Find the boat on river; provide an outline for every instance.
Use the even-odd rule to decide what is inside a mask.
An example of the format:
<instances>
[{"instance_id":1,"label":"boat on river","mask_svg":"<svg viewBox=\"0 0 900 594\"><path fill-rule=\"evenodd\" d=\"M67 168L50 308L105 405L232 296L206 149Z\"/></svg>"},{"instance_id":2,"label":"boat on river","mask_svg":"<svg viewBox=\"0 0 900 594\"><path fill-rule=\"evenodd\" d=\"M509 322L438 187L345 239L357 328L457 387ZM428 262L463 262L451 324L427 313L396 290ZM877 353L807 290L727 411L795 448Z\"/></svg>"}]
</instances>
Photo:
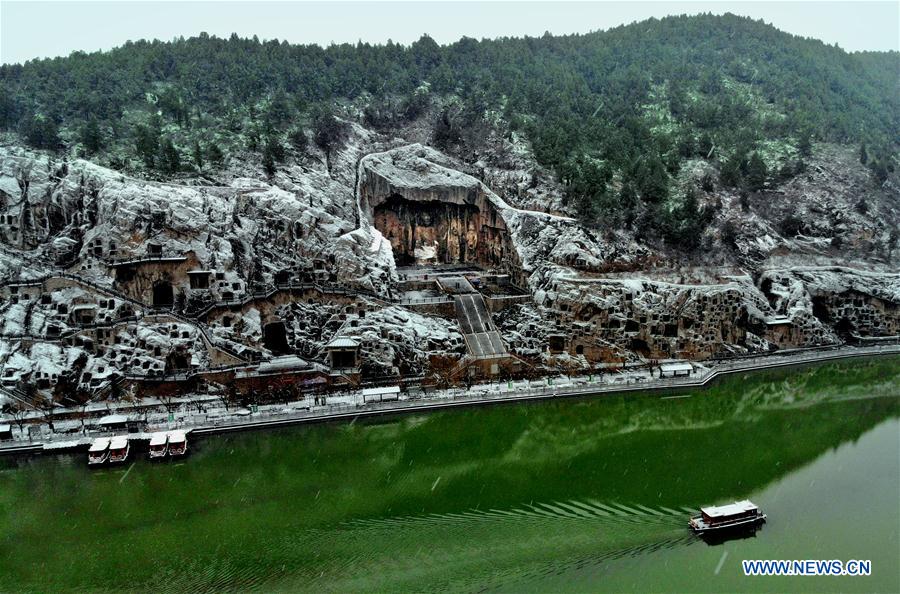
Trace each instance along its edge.
<instances>
[{"instance_id":1,"label":"boat on river","mask_svg":"<svg viewBox=\"0 0 900 594\"><path fill-rule=\"evenodd\" d=\"M124 463L128 458L130 451L130 444L128 438L124 436L116 436L111 439L109 445L109 463L111 464Z\"/></svg>"},{"instance_id":2,"label":"boat on river","mask_svg":"<svg viewBox=\"0 0 900 594\"><path fill-rule=\"evenodd\" d=\"M721 532L753 528L766 521L766 515L754 504L748 500L742 500L728 505L703 507L700 514L690 518L689 526L696 534L707 534L713 532Z\"/></svg>"},{"instance_id":3,"label":"boat on river","mask_svg":"<svg viewBox=\"0 0 900 594\"><path fill-rule=\"evenodd\" d=\"M155 432L151 434L149 445L149 458L152 460L164 459L168 452L168 432Z\"/></svg>"},{"instance_id":4,"label":"boat on river","mask_svg":"<svg viewBox=\"0 0 900 594\"><path fill-rule=\"evenodd\" d=\"M109 457L110 438L102 437L94 440L88 451L88 465L92 467L100 466L106 463Z\"/></svg>"},{"instance_id":5,"label":"boat on river","mask_svg":"<svg viewBox=\"0 0 900 594\"><path fill-rule=\"evenodd\" d=\"M185 456L187 452L187 446L186 433L183 431L172 431L168 433L168 456L175 458Z\"/></svg>"}]
</instances>

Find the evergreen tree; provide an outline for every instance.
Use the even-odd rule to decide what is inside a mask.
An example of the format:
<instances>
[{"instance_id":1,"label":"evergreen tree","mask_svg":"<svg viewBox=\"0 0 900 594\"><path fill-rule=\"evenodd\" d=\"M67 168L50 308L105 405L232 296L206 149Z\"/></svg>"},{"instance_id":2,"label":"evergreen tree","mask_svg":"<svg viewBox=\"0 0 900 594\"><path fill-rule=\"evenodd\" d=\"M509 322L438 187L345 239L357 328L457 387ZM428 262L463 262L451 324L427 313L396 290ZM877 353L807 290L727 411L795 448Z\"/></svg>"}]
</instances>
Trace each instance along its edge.
<instances>
[{"instance_id":1,"label":"evergreen tree","mask_svg":"<svg viewBox=\"0 0 900 594\"><path fill-rule=\"evenodd\" d=\"M194 163L198 170L202 170L204 163L203 156L203 152L200 145L199 141L195 140L193 144L193 155Z\"/></svg>"},{"instance_id":2,"label":"evergreen tree","mask_svg":"<svg viewBox=\"0 0 900 594\"><path fill-rule=\"evenodd\" d=\"M291 144L295 150L301 153L305 153L308 146L308 139L304 131L300 126L291 131L289 138Z\"/></svg>"},{"instance_id":3,"label":"evergreen tree","mask_svg":"<svg viewBox=\"0 0 900 594\"><path fill-rule=\"evenodd\" d=\"M811 156L812 152L812 148L811 135L807 130L801 133L798 145L798 150L801 156L807 158Z\"/></svg>"},{"instance_id":4,"label":"evergreen tree","mask_svg":"<svg viewBox=\"0 0 900 594\"><path fill-rule=\"evenodd\" d=\"M879 186L884 184L888 177L889 170L882 159L874 159L870 161L869 166Z\"/></svg>"},{"instance_id":5,"label":"evergreen tree","mask_svg":"<svg viewBox=\"0 0 900 594\"><path fill-rule=\"evenodd\" d=\"M224 163L224 154L219 146L214 142L210 142L207 147L207 156L210 162L211 162L218 167L221 167Z\"/></svg>"},{"instance_id":6,"label":"evergreen tree","mask_svg":"<svg viewBox=\"0 0 900 594\"><path fill-rule=\"evenodd\" d=\"M315 117L313 126L314 136L314 140L317 146L328 155L342 143L346 134L346 125L341 122L327 109L320 109Z\"/></svg>"},{"instance_id":7,"label":"evergreen tree","mask_svg":"<svg viewBox=\"0 0 900 594\"><path fill-rule=\"evenodd\" d=\"M181 169L180 156L178 151L170 139L166 138L161 142L160 148L160 152L158 160L160 170L168 174L172 174L176 173Z\"/></svg>"},{"instance_id":8,"label":"evergreen tree","mask_svg":"<svg viewBox=\"0 0 900 594\"><path fill-rule=\"evenodd\" d=\"M668 176L664 165L657 154L649 155L642 163L641 168L641 174L638 180L638 188L641 198L646 202L657 204L665 201L668 196Z\"/></svg>"},{"instance_id":9,"label":"evergreen tree","mask_svg":"<svg viewBox=\"0 0 900 594\"><path fill-rule=\"evenodd\" d=\"M60 141L57 124L52 118L42 115L34 115L23 120L22 127L20 131L22 135L29 144L35 148L55 150L60 147Z\"/></svg>"},{"instance_id":10,"label":"evergreen tree","mask_svg":"<svg viewBox=\"0 0 900 594\"><path fill-rule=\"evenodd\" d=\"M272 96L266 114L266 121L271 131L281 130L282 125L292 116L292 110L286 94L283 89L279 88Z\"/></svg>"},{"instance_id":11,"label":"evergreen tree","mask_svg":"<svg viewBox=\"0 0 900 594\"><path fill-rule=\"evenodd\" d=\"M100 152L103 148L103 140L99 125L95 119L90 119L82 129L81 136L81 141L88 153L93 154Z\"/></svg>"},{"instance_id":12,"label":"evergreen tree","mask_svg":"<svg viewBox=\"0 0 900 594\"><path fill-rule=\"evenodd\" d=\"M268 150L263 152L262 160L263 168L267 175L271 177L275 174L276 170L276 164L272 155Z\"/></svg>"},{"instance_id":13,"label":"evergreen tree","mask_svg":"<svg viewBox=\"0 0 900 594\"><path fill-rule=\"evenodd\" d=\"M767 168L764 162L757 152L753 152L747 166L746 180L747 186L750 191L761 191L765 186L768 173Z\"/></svg>"},{"instance_id":14,"label":"evergreen tree","mask_svg":"<svg viewBox=\"0 0 900 594\"><path fill-rule=\"evenodd\" d=\"M743 157L736 153L723 162L720 169L720 182L723 186L730 187L737 187L741 185L742 179L741 166L743 161Z\"/></svg>"},{"instance_id":15,"label":"evergreen tree","mask_svg":"<svg viewBox=\"0 0 900 594\"><path fill-rule=\"evenodd\" d=\"M700 137L698 143L698 151L700 156L705 159L710 158L713 148L713 142L708 132L703 132Z\"/></svg>"},{"instance_id":16,"label":"evergreen tree","mask_svg":"<svg viewBox=\"0 0 900 594\"><path fill-rule=\"evenodd\" d=\"M0 86L0 129L7 130L15 129L18 122L19 112L18 107L11 92L7 89Z\"/></svg>"},{"instance_id":17,"label":"evergreen tree","mask_svg":"<svg viewBox=\"0 0 900 594\"><path fill-rule=\"evenodd\" d=\"M56 149L60 144L57 126L77 141L91 119L111 133L104 140L111 159L130 144L146 166L156 166L162 127L153 114L145 124L152 132L139 143L138 134L121 134L152 96L167 125L187 127L201 118L223 148L248 144L253 151L263 151L263 138L282 135L288 122L308 105L359 105L389 127L427 113L432 103L446 106L434 127L434 143L464 158L473 157L491 133L508 126L531 144L539 163L562 177L561 167L575 155L593 155L622 177L638 155L656 155L673 174L687 157L747 153L762 141L795 142L804 160L812 153L811 133L824 142L867 142L867 165L876 160L884 165L872 171L877 179L889 174L900 142L900 97L896 92L897 52L848 53L817 41L790 36L760 22L732 15L671 16L584 35L486 40L464 39L442 47L426 36L406 48L397 44L312 46L203 35L169 42L134 42L110 51L0 66L0 129L17 130L30 145ZM319 108L310 113L312 139L328 153L343 140L342 127L320 115L331 111ZM766 100L784 119L760 117L756 102L736 95L732 83L752 84L752 93ZM666 126L655 121L656 108L666 111ZM886 143L883 152L874 153L873 142ZM655 201L662 192L648 191L645 197ZM739 176L722 172L735 185ZM648 190L634 178L635 190ZM107 73L116 71L114 85Z\"/></svg>"},{"instance_id":18,"label":"evergreen tree","mask_svg":"<svg viewBox=\"0 0 900 594\"><path fill-rule=\"evenodd\" d=\"M627 229L630 228L636 219L638 203L637 198L637 194L632 183L626 181L621 188L619 198L623 216L623 221Z\"/></svg>"},{"instance_id":19,"label":"evergreen tree","mask_svg":"<svg viewBox=\"0 0 900 594\"><path fill-rule=\"evenodd\" d=\"M280 141L272 136L266 138L263 150L263 165L266 172L269 176L274 175L276 168L276 164L282 162L285 156L284 148Z\"/></svg>"},{"instance_id":20,"label":"evergreen tree","mask_svg":"<svg viewBox=\"0 0 900 594\"><path fill-rule=\"evenodd\" d=\"M863 142L860 147L859 158L861 164L866 165L868 161L868 155L865 143Z\"/></svg>"},{"instance_id":21,"label":"evergreen tree","mask_svg":"<svg viewBox=\"0 0 900 594\"><path fill-rule=\"evenodd\" d=\"M159 137L158 132L149 126L143 125L138 125L135 129L135 148L137 156L141 159L147 168L154 167L159 149Z\"/></svg>"}]
</instances>

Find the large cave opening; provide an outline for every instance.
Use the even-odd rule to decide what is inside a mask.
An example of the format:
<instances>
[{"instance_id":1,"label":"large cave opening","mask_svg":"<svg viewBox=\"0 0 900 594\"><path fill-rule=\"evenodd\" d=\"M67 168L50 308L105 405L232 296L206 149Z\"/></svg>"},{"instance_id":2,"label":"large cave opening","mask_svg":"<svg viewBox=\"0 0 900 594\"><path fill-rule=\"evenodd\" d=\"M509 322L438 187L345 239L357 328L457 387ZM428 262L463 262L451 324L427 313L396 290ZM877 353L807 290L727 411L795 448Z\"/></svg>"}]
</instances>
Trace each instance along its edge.
<instances>
[{"instance_id":1,"label":"large cave opening","mask_svg":"<svg viewBox=\"0 0 900 594\"><path fill-rule=\"evenodd\" d=\"M164 281L160 281L153 286L152 303L154 307L170 307L174 305L174 291L171 283Z\"/></svg>"},{"instance_id":2,"label":"large cave opening","mask_svg":"<svg viewBox=\"0 0 900 594\"><path fill-rule=\"evenodd\" d=\"M391 244L397 266L447 264L476 264L487 269L510 268L514 254L508 232L502 219L492 207L483 210L474 204L437 201L421 201L409 200L397 195L392 195L374 208L374 225Z\"/></svg>"},{"instance_id":3,"label":"large cave opening","mask_svg":"<svg viewBox=\"0 0 900 594\"><path fill-rule=\"evenodd\" d=\"M264 346L276 355L288 354L290 351L287 338L287 333L285 325L282 321L276 321L266 324L263 328L263 342Z\"/></svg>"}]
</instances>

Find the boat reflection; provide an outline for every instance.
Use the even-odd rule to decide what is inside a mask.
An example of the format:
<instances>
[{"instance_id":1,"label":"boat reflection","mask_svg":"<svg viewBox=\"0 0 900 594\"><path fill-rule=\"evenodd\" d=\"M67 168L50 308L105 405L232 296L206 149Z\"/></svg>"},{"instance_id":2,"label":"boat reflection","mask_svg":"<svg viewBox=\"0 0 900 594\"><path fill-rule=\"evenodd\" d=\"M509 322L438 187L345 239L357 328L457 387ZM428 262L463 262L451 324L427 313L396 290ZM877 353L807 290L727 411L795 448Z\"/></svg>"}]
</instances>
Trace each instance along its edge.
<instances>
[{"instance_id":1,"label":"boat reflection","mask_svg":"<svg viewBox=\"0 0 900 594\"><path fill-rule=\"evenodd\" d=\"M721 531L706 532L698 535L700 539L710 546L718 546L730 541L736 541L756 538L757 533L762 529L763 524L756 524L743 527L739 530Z\"/></svg>"}]
</instances>

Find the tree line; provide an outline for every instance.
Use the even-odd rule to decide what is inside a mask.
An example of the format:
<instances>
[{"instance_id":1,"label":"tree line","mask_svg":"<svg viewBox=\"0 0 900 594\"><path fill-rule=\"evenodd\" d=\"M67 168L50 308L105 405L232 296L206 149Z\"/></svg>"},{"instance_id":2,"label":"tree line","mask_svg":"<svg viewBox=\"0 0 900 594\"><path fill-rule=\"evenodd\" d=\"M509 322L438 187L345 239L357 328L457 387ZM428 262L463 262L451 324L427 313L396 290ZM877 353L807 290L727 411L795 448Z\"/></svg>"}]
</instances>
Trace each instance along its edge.
<instances>
[{"instance_id":1,"label":"tree line","mask_svg":"<svg viewBox=\"0 0 900 594\"><path fill-rule=\"evenodd\" d=\"M140 167L166 175L218 166L239 149L257 152L270 175L289 152L302 156L311 141L328 153L339 145L346 131L334 112L341 104L360 103L366 124L386 129L426 115L432 118L434 144L466 155L478 150L486 126L526 136L538 161L554 171L588 223L626 225L663 221L668 237L694 238L694 190L673 185L682 164L691 158L713 160L721 171L720 184L754 192L798 169L813 140L864 144L865 161L880 178L892 168L900 130L900 102L896 79L900 58L898 52L850 54L818 41L789 35L759 21L732 15L700 15L654 19L590 34L478 40L465 38L443 47L426 35L410 45L356 43L323 47L232 36L226 40L204 34L171 42L134 41L107 52L84 53L0 67L0 128L15 131L36 148L76 148L87 155L105 156L113 167ZM792 147L801 157L775 171L760 155L762 144L777 141Z\"/></svg>"}]
</instances>

